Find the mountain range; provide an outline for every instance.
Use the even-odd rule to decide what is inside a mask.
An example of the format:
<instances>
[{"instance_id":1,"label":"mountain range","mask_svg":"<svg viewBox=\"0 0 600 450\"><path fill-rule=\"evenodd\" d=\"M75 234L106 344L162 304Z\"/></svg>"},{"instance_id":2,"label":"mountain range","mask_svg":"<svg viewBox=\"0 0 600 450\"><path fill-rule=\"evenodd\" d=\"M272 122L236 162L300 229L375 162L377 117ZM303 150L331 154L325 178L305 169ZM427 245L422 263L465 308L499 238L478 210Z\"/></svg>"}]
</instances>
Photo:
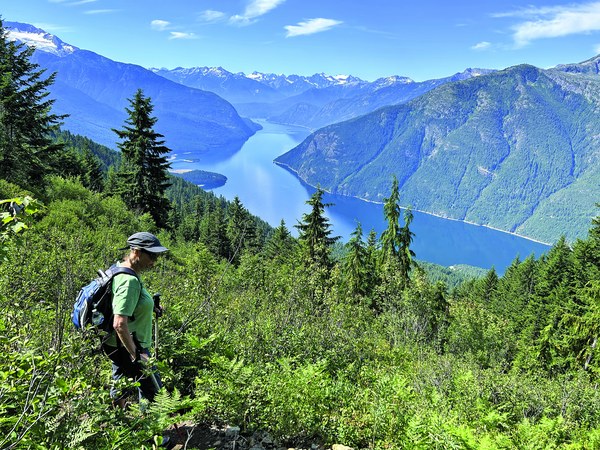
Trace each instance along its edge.
<instances>
[{"instance_id":1,"label":"mountain range","mask_svg":"<svg viewBox=\"0 0 600 450\"><path fill-rule=\"evenodd\" d=\"M399 180L402 205L440 216L492 227L553 243L563 234L571 240L584 236L597 210L600 176L600 56L577 64L565 64L546 70L523 64L503 70L470 69L446 78L416 82L406 77L392 76L369 82L352 76L251 74L231 73L222 68L153 69L117 62L68 44L30 25L5 22L11 37L35 46L34 62L58 75L50 93L56 100L54 112L71 114L64 127L114 149L116 136L111 130L123 126L128 100L139 86L152 98L158 120L156 130L165 135L168 146L174 150L226 156L237 148L260 127L243 116L308 127L314 131L303 143L275 160L312 186L320 186L330 192L380 202L388 196L393 175Z\"/></svg>"},{"instance_id":2,"label":"mountain range","mask_svg":"<svg viewBox=\"0 0 600 450\"><path fill-rule=\"evenodd\" d=\"M301 126L314 130L323 126L360 116L385 106L403 103L417 97L434 88L446 83L478 76L492 72L487 69L469 69L446 78L415 82L409 78L396 75L382 78L369 82L353 76L345 75L333 76L321 73L310 76L271 74L256 72L249 74L230 72L220 67L206 67L184 68L180 67L172 70L162 69L150 69L155 73L175 82L191 87L212 91L231 102L241 114L250 117L263 118L273 122Z\"/></svg>"},{"instance_id":3,"label":"mountain range","mask_svg":"<svg viewBox=\"0 0 600 450\"><path fill-rule=\"evenodd\" d=\"M600 195L600 79L598 73L599 57L579 64L565 65L546 70L527 65L518 66L480 76L442 85L402 105L386 107L352 120L328 126L315 132L298 146L278 158L276 162L287 167L309 184L331 192L381 202L388 196L393 175L398 178L402 205L437 215L488 226L554 243L562 234L571 239L583 237L597 211L595 205Z\"/></svg>"},{"instance_id":4,"label":"mountain range","mask_svg":"<svg viewBox=\"0 0 600 450\"><path fill-rule=\"evenodd\" d=\"M184 86L166 79L140 66L116 62L90 51L83 50L63 42L59 38L30 25L13 22L4 22L10 38L36 47L32 60L50 73L57 72L56 80L51 89L51 98L56 99L53 109L56 114L70 114L64 121L64 128L88 137L101 144L114 148L117 138L112 129L122 127L127 116L125 110L137 89L141 88L146 96L150 97L154 106L154 114L158 119L155 130L165 136L166 145L174 151L205 152L226 149L237 149L260 127L247 119L242 119L232 105L214 93Z\"/></svg>"}]
</instances>

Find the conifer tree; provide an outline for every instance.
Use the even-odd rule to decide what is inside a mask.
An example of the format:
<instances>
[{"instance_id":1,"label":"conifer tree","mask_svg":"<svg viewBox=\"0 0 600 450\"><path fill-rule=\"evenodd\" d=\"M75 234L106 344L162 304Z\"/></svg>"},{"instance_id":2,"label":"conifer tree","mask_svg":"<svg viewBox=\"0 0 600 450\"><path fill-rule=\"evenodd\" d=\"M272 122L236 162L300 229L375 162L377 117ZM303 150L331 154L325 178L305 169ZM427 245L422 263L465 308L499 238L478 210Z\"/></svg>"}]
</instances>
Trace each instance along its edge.
<instances>
[{"instance_id":1,"label":"conifer tree","mask_svg":"<svg viewBox=\"0 0 600 450\"><path fill-rule=\"evenodd\" d=\"M399 189L398 180L394 174L390 197L384 199L384 216L387 223L387 228L383 232L381 236L381 257L383 265L387 265L391 267L397 266L402 280L405 286L409 284L409 273L412 266L415 254L410 248L414 235L409 228L414 217L410 208L407 209L404 215L405 222L404 226L400 227L400 222L401 210L399 202Z\"/></svg>"},{"instance_id":2,"label":"conifer tree","mask_svg":"<svg viewBox=\"0 0 600 450\"><path fill-rule=\"evenodd\" d=\"M119 173L121 184L119 188L120 193L127 205L131 208L141 213L149 213L158 226L166 226L170 205L164 194L166 189L171 185L168 174L170 164L166 156L170 150L164 144L163 136L153 130L158 118L152 116L153 106L149 97L145 97L142 90L138 89L133 98L129 100L131 107L126 109L128 117L122 130L113 130L118 136L121 141L118 145L122 155L122 163Z\"/></svg>"},{"instance_id":3,"label":"conifer tree","mask_svg":"<svg viewBox=\"0 0 600 450\"><path fill-rule=\"evenodd\" d=\"M201 220L199 229L200 239L212 253L223 258L229 258L231 250L231 244L227 236L227 222L225 216L225 210L221 203L217 202L205 211Z\"/></svg>"},{"instance_id":4,"label":"conifer tree","mask_svg":"<svg viewBox=\"0 0 600 450\"><path fill-rule=\"evenodd\" d=\"M250 214L241 202L238 196L235 196L228 209L227 214L228 218L227 223L227 236L232 248L232 253L229 259L235 264L237 264L242 253L248 250L255 251L257 247L257 233L256 226Z\"/></svg>"},{"instance_id":5,"label":"conifer tree","mask_svg":"<svg viewBox=\"0 0 600 450\"><path fill-rule=\"evenodd\" d=\"M409 229L414 216L410 207L404 210L404 225L401 227L399 235L399 250L398 248L401 275L408 283L410 271L414 263L415 252L410 248L415 234Z\"/></svg>"},{"instance_id":6,"label":"conifer tree","mask_svg":"<svg viewBox=\"0 0 600 450\"><path fill-rule=\"evenodd\" d=\"M272 235L266 243L265 253L268 259L282 260L284 261L290 258L293 252L294 244L294 239L285 224L285 221L282 219L279 226L275 228Z\"/></svg>"},{"instance_id":7,"label":"conifer tree","mask_svg":"<svg viewBox=\"0 0 600 450\"><path fill-rule=\"evenodd\" d=\"M331 237L332 231L328 218L324 214L325 208L333 205L323 203L322 199L324 191L319 188L306 203L311 206L311 212L304 214L302 222L295 226L300 231L299 240L302 244L305 251L306 262L310 265L314 264L321 268L329 268L331 265L330 254L332 246L340 237Z\"/></svg>"},{"instance_id":8,"label":"conifer tree","mask_svg":"<svg viewBox=\"0 0 600 450\"><path fill-rule=\"evenodd\" d=\"M56 158L63 145L52 141L50 133L58 128L59 121L65 117L50 113L54 101L47 98L50 93L46 90L55 81L55 73L44 78L44 70L40 70L38 64L32 63L30 59L35 49L22 43L18 44L10 40L0 20L0 177L14 183L30 187L39 187L43 177L48 169L57 167L60 163Z\"/></svg>"},{"instance_id":9,"label":"conifer tree","mask_svg":"<svg viewBox=\"0 0 600 450\"><path fill-rule=\"evenodd\" d=\"M362 296L366 295L370 288L368 268L368 251L362 239L362 228L359 222L352 234L350 239L346 245L348 252L344 259L344 272L349 293L354 296Z\"/></svg>"},{"instance_id":10,"label":"conifer tree","mask_svg":"<svg viewBox=\"0 0 600 450\"><path fill-rule=\"evenodd\" d=\"M381 244L381 253L382 261L388 261L397 258L400 245L400 230L399 221L401 213L399 202L399 189L398 180L394 174L391 193L389 197L384 199L384 217L387 223L387 228L382 232L380 240Z\"/></svg>"},{"instance_id":11,"label":"conifer tree","mask_svg":"<svg viewBox=\"0 0 600 450\"><path fill-rule=\"evenodd\" d=\"M83 151L82 162L85 171L83 175L83 182L85 186L94 191L98 192L102 192L104 188L104 176L102 172L102 168L101 161L94 155L90 149L86 147Z\"/></svg>"}]
</instances>

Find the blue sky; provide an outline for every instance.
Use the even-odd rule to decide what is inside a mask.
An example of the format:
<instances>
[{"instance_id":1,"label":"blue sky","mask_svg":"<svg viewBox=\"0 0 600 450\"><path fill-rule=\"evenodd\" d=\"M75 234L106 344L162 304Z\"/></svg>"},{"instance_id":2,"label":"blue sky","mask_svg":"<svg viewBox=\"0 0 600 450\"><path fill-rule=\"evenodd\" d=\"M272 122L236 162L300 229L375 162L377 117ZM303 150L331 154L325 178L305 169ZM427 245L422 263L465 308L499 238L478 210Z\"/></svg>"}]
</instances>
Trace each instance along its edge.
<instances>
[{"instance_id":1,"label":"blue sky","mask_svg":"<svg viewBox=\"0 0 600 450\"><path fill-rule=\"evenodd\" d=\"M3 20L30 23L58 36L65 42L119 61L150 67L173 67L220 66L232 72L267 72L308 75L322 72L333 75L350 74L369 80L392 75L407 76L417 81L447 76L470 67L501 69L526 62L545 69L563 63L581 62L600 53L600 2L578 2L533 0L526 3L495 0L421 0L417 2L401 0L41 0L0 0L0 10Z\"/></svg>"}]
</instances>

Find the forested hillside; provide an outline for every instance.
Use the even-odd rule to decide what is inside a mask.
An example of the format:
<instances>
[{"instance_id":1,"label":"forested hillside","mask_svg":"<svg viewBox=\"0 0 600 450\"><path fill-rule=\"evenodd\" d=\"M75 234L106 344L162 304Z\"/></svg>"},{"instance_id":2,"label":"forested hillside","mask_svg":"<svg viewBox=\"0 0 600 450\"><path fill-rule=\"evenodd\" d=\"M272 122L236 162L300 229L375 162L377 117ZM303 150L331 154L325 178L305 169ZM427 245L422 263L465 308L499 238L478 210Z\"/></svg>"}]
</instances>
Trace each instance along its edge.
<instances>
[{"instance_id":1,"label":"forested hillside","mask_svg":"<svg viewBox=\"0 0 600 450\"><path fill-rule=\"evenodd\" d=\"M155 133L151 99L139 92L129 100L129 125L119 130L122 161L105 174L85 139L69 138L66 144L55 138L60 118L50 114L51 104L44 101L48 81L41 81L29 51L7 41L0 32L0 69L13 75L0 77L0 200L0 277L0 449L156 449L165 433L184 448L226 448L225 443L200 442L193 437L200 429L227 424L239 427L241 435L234 448L249 448L253 431L268 432L273 446L324 449L336 444L368 449L596 448L600 446L598 325L600 318L600 217L591 222L589 235L570 246L563 238L541 259L516 260L501 278L493 269L483 277L462 281L454 289L427 272L418 264L412 251L411 210L401 212L398 179L389 180L383 208L388 227L380 236L357 227L349 241L342 244L332 233L320 189L308 201L309 212L299 219L297 239L282 222L275 230L250 215L238 200L229 203L182 180L169 178L162 135ZM141 230L153 232L170 251L142 276L148 291L161 293L166 312L159 320L158 366L166 386L151 405L135 402L127 411L112 407L108 391L111 369L108 359L95 351L99 340L92 330L76 333L69 318L78 290L102 269L121 258L128 235Z\"/></svg>"},{"instance_id":2,"label":"forested hillside","mask_svg":"<svg viewBox=\"0 0 600 450\"><path fill-rule=\"evenodd\" d=\"M584 236L594 214L600 166L597 138L600 128L597 94L600 90L600 79L597 75L540 69L524 65L441 86L404 105L384 108L360 118L322 128L276 161L294 170L305 182L332 192L377 201L386 196L390 177L395 174L399 178L402 204L425 212L493 227L549 242L555 242L564 234L571 241Z\"/></svg>"}]
</instances>

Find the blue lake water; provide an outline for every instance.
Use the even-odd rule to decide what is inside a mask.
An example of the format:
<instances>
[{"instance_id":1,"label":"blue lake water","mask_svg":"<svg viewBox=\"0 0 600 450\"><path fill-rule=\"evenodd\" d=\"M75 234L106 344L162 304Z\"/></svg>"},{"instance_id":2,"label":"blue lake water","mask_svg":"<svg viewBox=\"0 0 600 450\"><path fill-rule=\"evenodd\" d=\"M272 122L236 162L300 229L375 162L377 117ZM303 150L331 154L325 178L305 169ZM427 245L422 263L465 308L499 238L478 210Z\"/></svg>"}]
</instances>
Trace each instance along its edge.
<instances>
[{"instance_id":1,"label":"blue lake water","mask_svg":"<svg viewBox=\"0 0 600 450\"><path fill-rule=\"evenodd\" d=\"M239 151L225 159L214 161L195 155L177 155L172 162L172 170L199 169L220 173L229 178L224 186L214 189L214 193L230 200L237 195L248 210L276 227L283 219L292 233L296 234L294 227L309 210L306 200L314 193L314 189L300 181L295 175L273 163L274 159L297 145L309 134L306 129L260 122L264 128L249 139ZM550 248L546 245L488 228L441 218L415 211L411 229L415 235L412 247L418 259L447 266L465 264L486 268L495 267L500 274L518 256L523 259L532 254L538 257ZM334 235L340 235L345 242L359 221L362 226L365 240L370 230L374 228L378 235L387 227L383 215L383 206L347 197L325 194L324 201L335 205L325 210L332 225Z\"/></svg>"}]
</instances>

